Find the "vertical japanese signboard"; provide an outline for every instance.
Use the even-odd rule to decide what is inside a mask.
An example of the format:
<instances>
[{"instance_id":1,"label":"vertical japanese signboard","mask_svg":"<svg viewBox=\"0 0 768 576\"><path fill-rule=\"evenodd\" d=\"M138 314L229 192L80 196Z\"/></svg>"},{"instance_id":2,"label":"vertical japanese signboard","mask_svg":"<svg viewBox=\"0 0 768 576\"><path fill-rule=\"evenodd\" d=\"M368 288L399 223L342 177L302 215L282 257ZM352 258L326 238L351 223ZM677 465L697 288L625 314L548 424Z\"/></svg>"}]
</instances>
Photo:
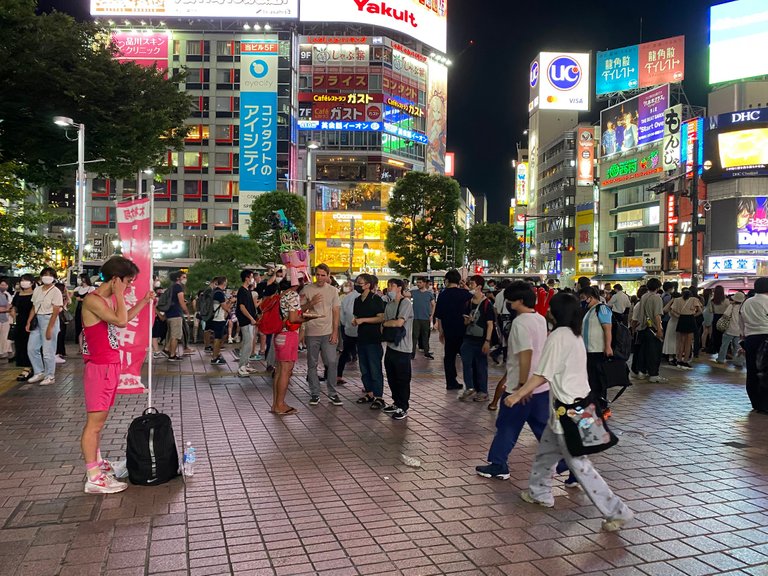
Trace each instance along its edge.
<instances>
[{"instance_id":1,"label":"vertical japanese signboard","mask_svg":"<svg viewBox=\"0 0 768 576\"><path fill-rule=\"evenodd\" d=\"M427 108L427 137L429 141L426 152L426 170L430 173L445 174L445 159L447 140L447 92L448 70L446 66L430 59L428 71Z\"/></svg>"},{"instance_id":2,"label":"vertical japanese signboard","mask_svg":"<svg viewBox=\"0 0 768 576\"><path fill-rule=\"evenodd\" d=\"M152 263L150 208L150 197L117 203L117 222L123 256L133 261L139 269L139 273L134 280L125 296L126 305L130 309L144 296L151 285ZM121 372L118 393L127 394L142 393L146 390L142 382L142 370L149 344L149 331L152 306L146 306L126 327L117 329L117 339L120 348L121 364Z\"/></svg>"},{"instance_id":3,"label":"vertical japanese signboard","mask_svg":"<svg viewBox=\"0 0 768 576\"><path fill-rule=\"evenodd\" d=\"M277 36L271 35L255 39L241 41L240 141L240 194L239 227L241 234L247 233L248 222L250 218L250 206L254 194L276 190L277 184L277 115L278 43ZM250 197L251 202L243 201Z\"/></svg>"},{"instance_id":4,"label":"vertical japanese signboard","mask_svg":"<svg viewBox=\"0 0 768 576\"><path fill-rule=\"evenodd\" d=\"M662 166L664 171L675 170L679 168L681 157L681 138L682 116L682 105L678 104L666 109L664 123L663 156L663 161Z\"/></svg>"},{"instance_id":5,"label":"vertical japanese signboard","mask_svg":"<svg viewBox=\"0 0 768 576\"><path fill-rule=\"evenodd\" d=\"M594 127L579 127L577 133L577 151L578 155L577 164L577 186L592 186L595 180L594 167L595 150Z\"/></svg>"}]
</instances>

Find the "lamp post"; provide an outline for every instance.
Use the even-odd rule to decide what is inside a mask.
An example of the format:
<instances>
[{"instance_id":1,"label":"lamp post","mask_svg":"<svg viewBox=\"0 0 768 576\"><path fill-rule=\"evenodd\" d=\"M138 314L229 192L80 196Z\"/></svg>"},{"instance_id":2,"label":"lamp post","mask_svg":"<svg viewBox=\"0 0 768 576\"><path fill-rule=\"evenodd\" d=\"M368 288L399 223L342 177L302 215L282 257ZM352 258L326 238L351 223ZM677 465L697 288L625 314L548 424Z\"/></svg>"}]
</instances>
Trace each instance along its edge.
<instances>
[{"instance_id":1,"label":"lamp post","mask_svg":"<svg viewBox=\"0 0 768 576\"><path fill-rule=\"evenodd\" d=\"M53 120L56 125L62 127L67 128L72 127L77 129L78 154L75 197L76 210L76 232L75 236L77 245L77 263L78 273L83 273L85 234L85 191L86 185L85 181L86 177L85 168L85 125L82 123L76 123L70 118L62 116L55 116Z\"/></svg>"}]
</instances>

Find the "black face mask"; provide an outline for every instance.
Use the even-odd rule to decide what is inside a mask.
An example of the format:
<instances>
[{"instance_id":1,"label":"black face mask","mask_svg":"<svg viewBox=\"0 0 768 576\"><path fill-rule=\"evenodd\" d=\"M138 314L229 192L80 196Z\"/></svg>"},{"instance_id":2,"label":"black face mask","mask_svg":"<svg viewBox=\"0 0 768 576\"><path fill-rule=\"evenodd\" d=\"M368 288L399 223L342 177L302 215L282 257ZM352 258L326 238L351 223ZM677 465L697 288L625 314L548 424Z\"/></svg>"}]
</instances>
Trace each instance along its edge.
<instances>
[{"instance_id":1,"label":"black face mask","mask_svg":"<svg viewBox=\"0 0 768 576\"><path fill-rule=\"evenodd\" d=\"M354 288L357 293L362 294L364 291L364 287L360 285L355 285Z\"/></svg>"}]
</instances>

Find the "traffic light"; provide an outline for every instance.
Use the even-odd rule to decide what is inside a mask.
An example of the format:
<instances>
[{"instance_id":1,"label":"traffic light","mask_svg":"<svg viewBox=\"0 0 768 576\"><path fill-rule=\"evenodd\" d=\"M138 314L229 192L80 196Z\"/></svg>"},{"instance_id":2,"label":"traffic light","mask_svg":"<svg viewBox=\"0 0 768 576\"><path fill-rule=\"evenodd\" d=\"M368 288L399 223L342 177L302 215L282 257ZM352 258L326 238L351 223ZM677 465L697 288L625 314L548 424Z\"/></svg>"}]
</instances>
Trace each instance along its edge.
<instances>
[{"instance_id":1,"label":"traffic light","mask_svg":"<svg viewBox=\"0 0 768 576\"><path fill-rule=\"evenodd\" d=\"M475 274L482 274L484 271L483 266L477 265L475 267Z\"/></svg>"}]
</instances>

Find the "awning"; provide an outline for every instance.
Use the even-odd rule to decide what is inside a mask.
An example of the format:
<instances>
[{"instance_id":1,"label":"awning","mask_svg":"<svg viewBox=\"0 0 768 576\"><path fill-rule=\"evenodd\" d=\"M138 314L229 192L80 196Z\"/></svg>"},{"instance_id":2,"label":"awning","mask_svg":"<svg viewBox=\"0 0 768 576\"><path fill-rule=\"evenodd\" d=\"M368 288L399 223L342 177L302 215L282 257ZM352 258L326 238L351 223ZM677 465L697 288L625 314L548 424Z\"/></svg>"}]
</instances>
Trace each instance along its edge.
<instances>
[{"instance_id":1,"label":"awning","mask_svg":"<svg viewBox=\"0 0 768 576\"><path fill-rule=\"evenodd\" d=\"M602 274L593 276L591 280L595 282L608 281L638 281L643 279L648 275L644 273L638 273L636 274Z\"/></svg>"}]
</instances>

